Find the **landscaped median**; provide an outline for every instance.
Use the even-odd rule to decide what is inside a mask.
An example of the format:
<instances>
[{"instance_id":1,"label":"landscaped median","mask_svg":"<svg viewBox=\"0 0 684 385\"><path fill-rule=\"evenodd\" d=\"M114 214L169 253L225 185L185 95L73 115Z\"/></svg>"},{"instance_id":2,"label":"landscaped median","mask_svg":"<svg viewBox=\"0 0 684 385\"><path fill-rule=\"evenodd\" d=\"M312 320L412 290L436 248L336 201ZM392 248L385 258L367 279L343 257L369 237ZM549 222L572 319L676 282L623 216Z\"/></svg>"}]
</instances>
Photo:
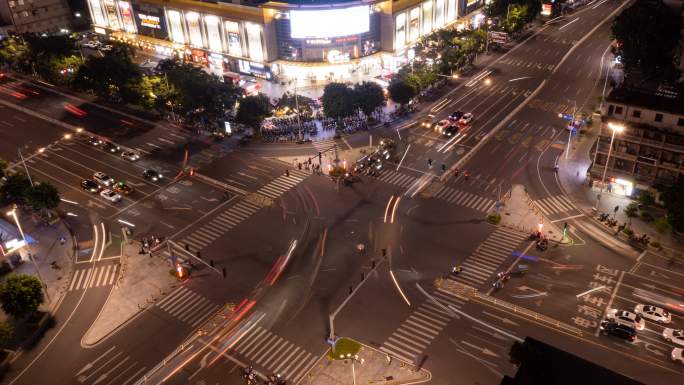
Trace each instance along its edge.
<instances>
[{"instance_id":1,"label":"landscaped median","mask_svg":"<svg viewBox=\"0 0 684 385\"><path fill-rule=\"evenodd\" d=\"M418 369L411 363L405 362L357 341L347 338L340 338L335 342L334 355L332 347L324 354L299 383L299 385L323 385L366 384L380 383L385 384L416 384L431 381L431 373L424 369Z\"/></svg>"}]
</instances>

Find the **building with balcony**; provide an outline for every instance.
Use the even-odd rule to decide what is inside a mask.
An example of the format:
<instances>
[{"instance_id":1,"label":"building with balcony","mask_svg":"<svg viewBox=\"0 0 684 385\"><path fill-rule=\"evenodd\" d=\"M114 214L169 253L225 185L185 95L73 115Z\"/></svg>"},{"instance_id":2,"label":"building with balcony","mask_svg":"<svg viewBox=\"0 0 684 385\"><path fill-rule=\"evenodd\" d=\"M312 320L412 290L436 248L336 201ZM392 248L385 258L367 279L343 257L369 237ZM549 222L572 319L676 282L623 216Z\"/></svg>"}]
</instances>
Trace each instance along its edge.
<instances>
[{"instance_id":1,"label":"building with balcony","mask_svg":"<svg viewBox=\"0 0 684 385\"><path fill-rule=\"evenodd\" d=\"M653 92L622 87L612 90L602 107L601 133L596 146L596 160L590 169L590 179L599 187L607 160L606 187L617 194L632 195L633 190L649 190L660 185L668 186L684 175L684 100L682 96L666 92ZM610 123L624 126L624 132L615 135L609 161L608 155L612 132L608 125Z\"/></svg>"},{"instance_id":2,"label":"building with balcony","mask_svg":"<svg viewBox=\"0 0 684 385\"><path fill-rule=\"evenodd\" d=\"M0 23L5 32L22 33L57 32L63 29L69 29L71 21L71 13L66 0L8 0L6 1L0 1Z\"/></svg>"},{"instance_id":3,"label":"building with balcony","mask_svg":"<svg viewBox=\"0 0 684 385\"><path fill-rule=\"evenodd\" d=\"M213 72L220 74L230 72L247 74L268 79L278 78L310 83L334 80L343 81L355 74L395 70L407 61L409 47L419 38L435 30L455 23L458 18L483 4L483 0L294 0L280 1L256 0L208 1L182 0L87 0L95 31L137 44L141 48L154 51L160 55L174 56L206 66Z\"/></svg>"}]
</instances>

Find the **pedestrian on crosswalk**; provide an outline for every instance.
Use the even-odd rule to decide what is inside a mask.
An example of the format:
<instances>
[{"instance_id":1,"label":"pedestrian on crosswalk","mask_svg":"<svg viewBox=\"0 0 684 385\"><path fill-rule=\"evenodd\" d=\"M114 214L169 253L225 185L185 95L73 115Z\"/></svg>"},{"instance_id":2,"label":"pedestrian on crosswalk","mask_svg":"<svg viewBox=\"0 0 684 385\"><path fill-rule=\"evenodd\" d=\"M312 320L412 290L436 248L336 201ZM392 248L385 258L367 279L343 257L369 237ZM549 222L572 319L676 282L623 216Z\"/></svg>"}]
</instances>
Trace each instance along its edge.
<instances>
[{"instance_id":1,"label":"pedestrian on crosswalk","mask_svg":"<svg viewBox=\"0 0 684 385\"><path fill-rule=\"evenodd\" d=\"M289 169L286 169L285 171L286 177L289 177L290 176Z\"/></svg>"}]
</instances>

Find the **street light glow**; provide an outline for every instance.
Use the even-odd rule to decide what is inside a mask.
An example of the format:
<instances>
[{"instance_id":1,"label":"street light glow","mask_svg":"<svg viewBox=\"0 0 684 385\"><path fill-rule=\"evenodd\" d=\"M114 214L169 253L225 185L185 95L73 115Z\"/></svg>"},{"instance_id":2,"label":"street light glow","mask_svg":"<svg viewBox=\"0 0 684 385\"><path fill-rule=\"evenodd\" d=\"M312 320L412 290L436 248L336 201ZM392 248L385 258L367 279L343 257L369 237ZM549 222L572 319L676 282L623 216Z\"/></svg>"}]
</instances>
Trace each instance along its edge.
<instances>
[{"instance_id":1,"label":"street light glow","mask_svg":"<svg viewBox=\"0 0 684 385\"><path fill-rule=\"evenodd\" d=\"M66 139L67 140L72 138L72 135L68 133L64 135L64 139Z\"/></svg>"},{"instance_id":2,"label":"street light glow","mask_svg":"<svg viewBox=\"0 0 684 385\"><path fill-rule=\"evenodd\" d=\"M484 81L485 85L489 85L491 84L491 80L490 78L486 78Z\"/></svg>"},{"instance_id":3,"label":"street light glow","mask_svg":"<svg viewBox=\"0 0 684 385\"><path fill-rule=\"evenodd\" d=\"M625 126L621 124L610 122L608 123L608 127L616 133L621 133L625 130Z\"/></svg>"}]
</instances>

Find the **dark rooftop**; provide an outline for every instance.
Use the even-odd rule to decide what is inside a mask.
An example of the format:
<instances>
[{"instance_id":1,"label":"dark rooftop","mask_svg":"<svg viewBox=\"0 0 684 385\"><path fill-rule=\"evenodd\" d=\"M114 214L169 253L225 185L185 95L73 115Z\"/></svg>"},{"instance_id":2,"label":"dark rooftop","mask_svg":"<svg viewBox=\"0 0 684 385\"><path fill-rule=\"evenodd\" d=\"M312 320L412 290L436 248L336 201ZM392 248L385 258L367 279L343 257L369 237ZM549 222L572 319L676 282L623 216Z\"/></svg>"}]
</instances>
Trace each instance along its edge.
<instances>
[{"instance_id":1,"label":"dark rooftop","mask_svg":"<svg viewBox=\"0 0 684 385\"><path fill-rule=\"evenodd\" d=\"M684 96L673 92L664 90L650 91L641 89L626 87L619 87L611 91L606 100L611 102L643 107L649 109L662 111L680 115L684 115Z\"/></svg>"}]
</instances>

